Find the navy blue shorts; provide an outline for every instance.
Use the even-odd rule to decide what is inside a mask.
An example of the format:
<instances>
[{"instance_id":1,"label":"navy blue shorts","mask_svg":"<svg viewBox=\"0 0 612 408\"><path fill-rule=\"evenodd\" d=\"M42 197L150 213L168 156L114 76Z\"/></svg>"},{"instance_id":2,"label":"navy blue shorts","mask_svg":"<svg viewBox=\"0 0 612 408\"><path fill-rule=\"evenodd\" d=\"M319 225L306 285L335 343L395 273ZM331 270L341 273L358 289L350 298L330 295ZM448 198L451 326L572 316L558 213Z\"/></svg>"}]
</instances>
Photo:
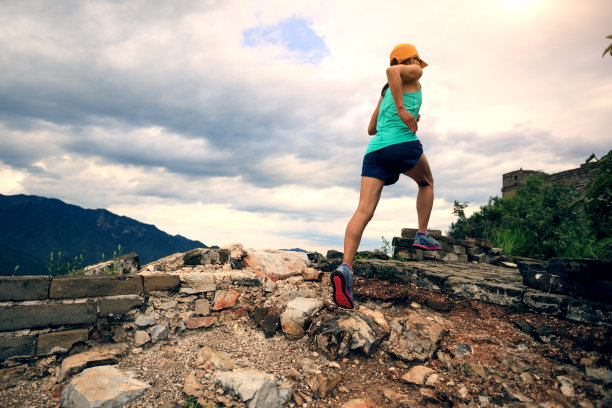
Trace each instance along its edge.
<instances>
[{"instance_id":1,"label":"navy blue shorts","mask_svg":"<svg viewBox=\"0 0 612 408\"><path fill-rule=\"evenodd\" d=\"M361 177L370 177L380 179L385 181L385 185L392 185L398 181L400 174L404 173L412 169L416 164L420 158L423 152L422 143L418 140L395 144L369 153L364 156Z\"/></svg>"}]
</instances>

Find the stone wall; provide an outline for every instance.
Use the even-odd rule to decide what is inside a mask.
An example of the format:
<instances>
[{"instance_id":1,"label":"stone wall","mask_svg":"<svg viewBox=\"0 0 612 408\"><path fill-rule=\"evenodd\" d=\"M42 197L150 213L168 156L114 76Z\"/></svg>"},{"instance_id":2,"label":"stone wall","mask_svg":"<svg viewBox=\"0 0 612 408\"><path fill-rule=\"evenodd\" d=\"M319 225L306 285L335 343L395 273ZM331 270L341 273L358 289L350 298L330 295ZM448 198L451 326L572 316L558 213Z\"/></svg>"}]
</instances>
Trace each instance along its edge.
<instances>
[{"instance_id":1,"label":"stone wall","mask_svg":"<svg viewBox=\"0 0 612 408\"><path fill-rule=\"evenodd\" d=\"M592 176L593 163L584 163L578 168L567 170L552 174L548 174L541 171L527 170L522 169L503 174L502 179L502 198L511 197L520 186L524 184L529 177L537 175L547 181L552 182L560 182L575 187L580 191L584 191Z\"/></svg>"},{"instance_id":2,"label":"stone wall","mask_svg":"<svg viewBox=\"0 0 612 408\"><path fill-rule=\"evenodd\" d=\"M157 275L145 276L135 275L63 277L35 276L0 277L0 361L13 356L38 357L58 353L67 352L75 343L87 341L97 331L99 336L100 329L111 328L117 323L125 320L130 311L146 305L154 291L176 291L179 286L179 277L175 275Z\"/></svg>"},{"instance_id":3,"label":"stone wall","mask_svg":"<svg viewBox=\"0 0 612 408\"><path fill-rule=\"evenodd\" d=\"M183 254L176 254L159 260L140 269L138 274L66 277L36 276L0 277L0 362L9 359L28 360L54 355L65 356L81 345L87 348L101 342L126 343L137 349L184 331L210 327L246 316L255 304L259 304L266 293L274 290L277 280L305 280L320 279L319 273L306 266L308 261L306 254L281 251L245 251L239 244L227 249L196 249ZM107 270L109 265L103 265L101 272Z\"/></svg>"},{"instance_id":4,"label":"stone wall","mask_svg":"<svg viewBox=\"0 0 612 408\"><path fill-rule=\"evenodd\" d=\"M499 265L505 263L511 266L508 262L508 258L503 255L501 248L494 248L492 243L488 240L476 238L456 239L442 235L441 231L437 230L429 230L431 235L440 242L441 250L431 251L416 249L412 246L417 229L403 228L401 231L401 237L394 237L392 243L394 248L393 253L393 258L411 261L421 261L427 259L437 260L449 262L465 262L488 263Z\"/></svg>"}]
</instances>

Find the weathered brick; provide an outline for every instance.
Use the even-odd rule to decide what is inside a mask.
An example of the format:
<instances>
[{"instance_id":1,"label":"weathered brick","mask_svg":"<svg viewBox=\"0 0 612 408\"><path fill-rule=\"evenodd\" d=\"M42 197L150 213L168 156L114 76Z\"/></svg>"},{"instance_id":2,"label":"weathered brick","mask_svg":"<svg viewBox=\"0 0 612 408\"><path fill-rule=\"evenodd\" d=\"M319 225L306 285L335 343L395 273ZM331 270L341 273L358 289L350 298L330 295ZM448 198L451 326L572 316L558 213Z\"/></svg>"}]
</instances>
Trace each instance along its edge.
<instances>
[{"instance_id":1,"label":"weathered brick","mask_svg":"<svg viewBox=\"0 0 612 408\"><path fill-rule=\"evenodd\" d=\"M89 332L88 329L76 329L74 330L70 330L58 332L41 334L38 337L36 352L37 357L50 354L68 352L75 343L88 340L88 336Z\"/></svg>"},{"instance_id":2,"label":"weathered brick","mask_svg":"<svg viewBox=\"0 0 612 408\"><path fill-rule=\"evenodd\" d=\"M189 275L184 276L182 284L179 290L180 293L194 294L195 293L212 292L216 291L217 287L215 280L214 274L210 273L194 273Z\"/></svg>"},{"instance_id":3,"label":"weathered brick","mask_svg":"<svg viewBox=\"0 0 612 408\"><path fill-rule=\"evenodd\" d=\"M592 259L557 258L551 258L546 267L548 273L581 281L590 280L612 281L612 275L610 271L612 268L612 262Z\"/></svg>"},{"instance_id":4,"label":"weathered brick","mask_svg":"<svg viewBox=\"0 0 612 408\"><path fill-rule=\"evenodd\" d=\"M440 250L436 250L434 251L423 251L423 257L426 259L444 260L448 253Z\"/></svg>"},{"instance_id":5,"label":"weathered brick","mask_svg":"<svg viewBox=\"0 0 612 408\"><path fill-rule=\"evenodd\" d=\"M564 313L570 298L566 296L556 294L544 293L537 291L527 291L524 295L523 301L528 306L539 313L553 315Z\"/></svg>"},{"instance_id":6,"label":"weathered brick","mask_svg":"<svg viewBox=\"0 0 612 408\"><path fill-rule=\"evenodd\" d=\"M412 248L412 245L414 241L414 238L408 239L409 238L394 237L392 241L392 244L394 248L399 248L397 247L406 248Z\"/></svg>"},{"instance_id":7,"label":"weathered brick","mask_svg":"<svg viewBox=\"0 0 612 408\"><path fill-rule=\"evenodd\" d=\"M0 306L0 331L9 331L29 328L57 326L67 324L84 324L96 322L97 312L96 304L92 301L88 301L83 303L64 303L52 304L46 303L30 305L24 305L20 304L9 306Z\"/></svg>"},{"instance_id":8,"label":"weathered brick","mask_svg":"<svg viewBox=\"0 0 612 408\"><path fill-rule=\"evenodd\" d=\"M444 286L444 282L448 279L450 275L438 272L422 271L419 275L416 283L417 285L429 288L433 288L438 290Z\"/></svg>"},{"instance_id":9,"label":"weathered brick","mask_svg":"<svg viewBox=\"0 0 612 408\"><path fill-rule=\"evenodd\" d=\"M467 254L470 255L476 255L483 254L484 252L482 248L477 246L475 247L471 247L467 248Z\"/></svg>"},{"instance_id":10,"label":"weathered brick","mask_svg":"<svg viewBox=\"0 0 612 408\"><path fill-rule=\"evenodd\" d=\"M18 277L0 277L0 301L14 301L37 300L48 299L50 280L48 276L20 276Z\"/></svg>"},{"instance_id":11,"label":"weathered brick","mask_svg":"<svg viewBox=\"0 0 612 408\"><path fill-rule=\"evenodd\" d=\"M478 253L480 254L471 255L467 255L470 262L485 263L487 263L489 259L489 258L486 254L482 253ZM468 247L468 251L469 253L469 249Z\"/></svg>"},{"instance_id":12,"label":"weathered brick","mask_svg":"<svg viewBox=\"0 0 612 408\"><path fill-rule=\"evenodd\" d=\"M414 239L415 236L417 231L419 231L417 229L409 228L402 228L401 231L401 238L408 239Z\"/></svg>"},{"instance_id":13,"label":"weathered brick","mask_svg":"<svg viewBox=\"0 0 612 408\"><path fill-rule=\"evenodd\" d=\"M94 276L72 277L65 277L53 278L50 290L50 298L76 298L119 295L138 294L143 292L142 276L138 275L122 275L120 276Z\"/></svg>"},{"instance_id":14,"label":"weathered brick","mask_svg":"<svg viewBox=\"0 0 612 408\"><path fill-rule=\"evenodd\" d=\"M100 299L98 302L99 310L99 316L107 316L111 315L118 316L126 314L129 310L137 306L142 305L143 299L137 295L127 295L125 296L109 297Z\"/></svg>"},{"instance_id":15,"label":"weathered brick","mask_svg":"<svg viewBox=\"0 0 612 408\"><path fill-rule=\"evenodd\" d=\"M32 357L35 355L36 347L36 336L28 335L30 336L12 336L0 337L0 360L4 360L7 358L17 356Z\"/></svg>"},{"instance_id":16,"label":"weathered brick","mask_svg":"<svg viewBox=\"0 0 612 408\"><path fill-rule=\"evenodd\" d=\"M453 250L453 245L447 243L443 241L439 241L440 246L440 250L441 250L445 252L452 252Z\"/></svg>"},{"instance_id":17,"label":"weathered brick","mask_svg":"<svg viewBox=\"0 0 612 408\"><path fill-rule=\"evenodd\" d=\"M142 275L144 279L144 292L159 291L177 291L180 284L180 279L178 275L162 274L157 274L153 275Z\"/></svg>"},{"instance_id":18,"label":"weathered brick","mask_svg":"<svg viewBox=\"0 0 612 408\"><path fill-rule=\"evenodd\" d=\"M414 239L415 236L418 231L418 229L406 228L402 228L401 233L401 237L407 239ZM439 238L443 236L441 230L428 230L429 234L435 238Z\"/></svg>"},{"instance_id":19,"label":"weathered brick","mask_svg":"<svg viewBox=\"0 0 612 408\"><path fill-rule=\"evenodd\" d=\"M592 324L601 325L612 327L612 305L598 302L592 302L584 300L574 300L569 302L566 317L571 320Z\"/></svg>"},{"instance_id":20,"label":"weathered brick","mask_svg":"<svg viewBox=\"0 0 612 408\"><path fill-rule=\"evenodd\" d=\"M465 255L466 253L466 248L460 245L452 245L452 252L458 255Z\"/></svg>"},{"instance_id":21,"label":"weathered brick","mask_svg":"<svg viewBox=\"0 0 612 408\"><path fill-rule=\"evenodd\" d=\"M412 249L413 248L408 249L396 247L394 251L394 258L400 258L406 260L412 260L419 261L423 260L423 256L424 250Z\"/></svg>"},{"instance_id":22,"label":"weathered brick","mask_svg":"<svg viewBox=\"0 0 612 408\"><path fill-rule=\"evenodd\" d=\"M445 280L443 291L454 295L487 302L505 306L517 306L522 303L524 289L507 283L497 283L485 281L476 281L472 279L456 276L452 276Z\"/></svg>"}]
</instances>

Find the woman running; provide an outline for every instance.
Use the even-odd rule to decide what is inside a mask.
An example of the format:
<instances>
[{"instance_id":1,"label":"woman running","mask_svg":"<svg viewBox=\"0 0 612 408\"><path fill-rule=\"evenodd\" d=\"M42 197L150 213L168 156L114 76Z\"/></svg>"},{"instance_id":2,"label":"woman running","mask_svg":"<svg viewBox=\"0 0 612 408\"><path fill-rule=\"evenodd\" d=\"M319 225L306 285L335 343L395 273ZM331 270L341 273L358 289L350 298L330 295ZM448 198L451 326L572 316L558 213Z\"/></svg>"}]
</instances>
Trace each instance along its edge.
<instances>
[{"instance_id":1,"label":"woman running","mask_svg":"<svg viewBox=\"0 0 612 408\"><path fill-rule=\"evenodd\" d=\"M352 295L353 277L352 265L365 227L372 218L384 186L396 183L401 173L411 178L418 184L418 193L416 203L418 218L418 230L413 243L414 248L430 250L440 250L440 244L428 234L427 229L434 198L432 173L416 133L418 128L419 112L422 100L421 88L419 80L428 64L421 60L415 47L410 44L399 44L390 53L390 67L386 68L387 83L382 90L381 97L371 119L367 133L374 136L369 143L363 160L359 206L347 226L345 234L343 263L331 275L334 301L341 307L350 309L354 307Z\"/></svg>"}]
</instances>

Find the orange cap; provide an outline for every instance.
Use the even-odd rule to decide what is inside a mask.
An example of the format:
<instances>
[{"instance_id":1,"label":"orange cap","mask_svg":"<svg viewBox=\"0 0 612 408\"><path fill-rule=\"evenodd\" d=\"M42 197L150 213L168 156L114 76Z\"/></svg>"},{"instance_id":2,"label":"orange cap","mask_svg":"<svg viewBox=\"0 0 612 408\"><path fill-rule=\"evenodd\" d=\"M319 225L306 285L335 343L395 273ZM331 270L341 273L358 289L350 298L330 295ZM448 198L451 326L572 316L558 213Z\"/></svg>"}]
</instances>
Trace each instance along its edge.
<instances>
[{"instance_id":1,"label":"orange cap","mask_svg":"<svg viewBox=\"0 0 612 408\"><path fill-rule=\"evenodd\" d=\"M421 68L425 68L428 64L420 58L418 53L414 45L410 44L398 44L392 51L390 55L390 62L394 57L400 63L408 58L414 57L418 57L422 62Z\"/></svg>"}]
</instances>

